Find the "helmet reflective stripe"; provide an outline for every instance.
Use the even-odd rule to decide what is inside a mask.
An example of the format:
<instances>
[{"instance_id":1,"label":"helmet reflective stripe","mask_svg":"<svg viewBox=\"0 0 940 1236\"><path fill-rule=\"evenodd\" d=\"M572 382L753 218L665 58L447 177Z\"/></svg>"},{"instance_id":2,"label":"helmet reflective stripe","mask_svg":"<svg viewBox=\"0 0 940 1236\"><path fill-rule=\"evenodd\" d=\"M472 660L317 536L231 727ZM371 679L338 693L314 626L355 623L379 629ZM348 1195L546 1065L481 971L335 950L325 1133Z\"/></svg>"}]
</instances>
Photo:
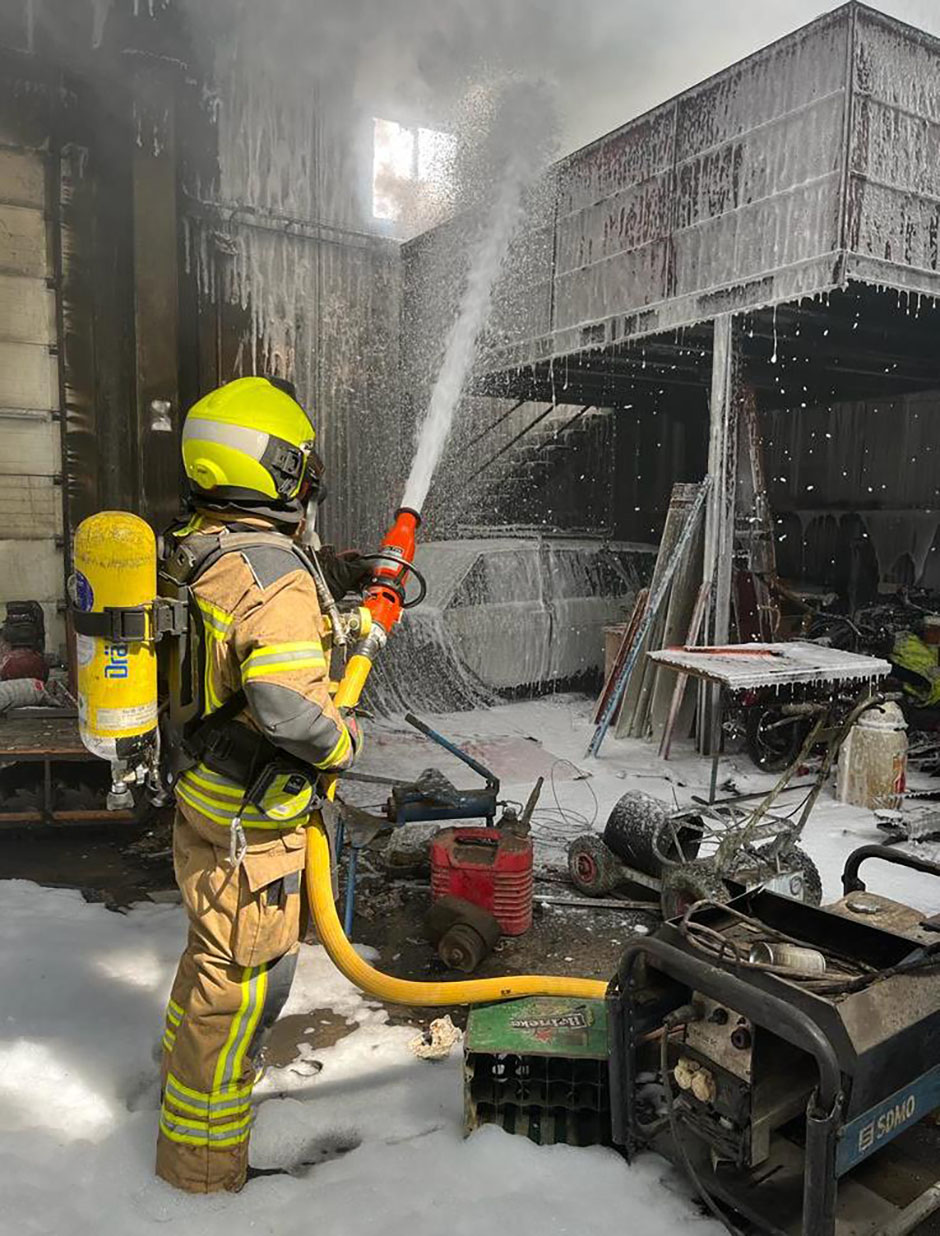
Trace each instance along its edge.
<instances>
[{"instance_id":1,"label":"helmet reflective stripe","mask_svg":"<svg viewBox=\"0 0 940 1236\"><path fill-rule=\"evenodd\" d=\"M310 448L307 443L297 446L260 430L189 416L185 422L182 435L183 453L189 476L202 488L208 490L220 487L256 489L260 481L266 496L288 498L296 493L303 477L307 453Z\"/></svg>"},{"instance_id":2,"label":"helmet reflective stripe","mask_svg":"<svg viewBox=\"0 0 940 1236\"><path fill-rule=\"evenodd\" d=\"M270 435L264 431L190 415L183 424L182 439L184 444L191 440L196 440L224 445L240 451L256 461L260 461L267 447Z\"/></svg>"}]
</instances>

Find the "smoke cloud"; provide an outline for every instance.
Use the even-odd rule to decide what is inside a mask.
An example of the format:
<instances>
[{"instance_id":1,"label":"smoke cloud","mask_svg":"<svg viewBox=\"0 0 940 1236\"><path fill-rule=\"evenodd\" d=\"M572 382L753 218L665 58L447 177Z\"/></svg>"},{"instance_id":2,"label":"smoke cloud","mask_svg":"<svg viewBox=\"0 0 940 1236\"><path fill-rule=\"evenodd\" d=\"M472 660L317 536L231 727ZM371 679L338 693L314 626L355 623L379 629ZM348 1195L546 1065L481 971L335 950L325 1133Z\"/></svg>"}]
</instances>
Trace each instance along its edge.
<instances>
[{"instance_id":1,"label":"smoke cloud","mask_svg":"<svg viewBox=\"0 0 940 1236\"><path fill-rule=\"evenodd\" d=\"M660 0L656 4L627 0L596 0L581 6L569 0L315 0L185 0L196 21L210 31L216 48L239 47L238 57L265 61L297 92L328 87L351 93L363 108L412 124L453 128L453 111L476 80L506 74L553 83L558 87L562 152L576 148L840 4L808 0L714 0ZM940 35L940 7L932 0L880 0L875 5L894 16Z\"/></svg>"},{"instance_id":2,"label":"smoke cloud","mask_svg":"<svg viewBox=\"0 0 940 1236\"><path fill-rule=\"evenodd\" d=\"M318 418L331 472L349 486L345 511L360 507L366 492L385 509L410 464L414 421L421 419L442 363L484 224L505 185L504 170L514 150L536 151L544 164L605 133L838 5L814 0L593 0L586 6L563 0L160 0L185 7L218 91L219 184L198 188L244 220L243 208L281 220L273 231L232 222L221 245L213 225L193 227L189 245L201 290L251 309L244 367L292 376ZM360 243L359 232L388 230L372 216L373 117L455 135L449 209L462 217L437 240L424 285L405 299L417 319L400 323L400 269ZM447 433L473 349L499 342L501 324L528 310L541 239L537 193L525 200L526 232L494 265L504 269L475 303L482 308L465 334L440 404L443 411L421 488L446 445L439 477L459 475L453 466L478 429L460 400L451 434ZM511 110L495 121L491 102L509 83L524 86L546 101L544 114L514 125ZM940 33L940 12L935 0L881 0L891 15ZM410 234L434 221L421 207L419 186L411 185ZM293 222L327 228L323 244L310 245L290 228Z\"/></svg>"}]
</instances>

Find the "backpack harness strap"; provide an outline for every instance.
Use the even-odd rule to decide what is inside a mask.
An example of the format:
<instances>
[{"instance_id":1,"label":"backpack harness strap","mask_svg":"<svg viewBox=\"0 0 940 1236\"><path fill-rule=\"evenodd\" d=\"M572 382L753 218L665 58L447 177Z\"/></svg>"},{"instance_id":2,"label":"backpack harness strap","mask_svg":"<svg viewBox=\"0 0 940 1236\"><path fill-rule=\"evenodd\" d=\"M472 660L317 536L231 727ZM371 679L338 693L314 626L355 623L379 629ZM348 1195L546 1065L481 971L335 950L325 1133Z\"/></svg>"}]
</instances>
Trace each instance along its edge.
<instances>
[{"instance_id":1,"label":"backpack harness strap","mask_svg":"<svg viewBox=\"0 0 940 1236\"><path fill-rule=\"evenodd\" d=\"M170 752L170 771L172 781L200 762L211 771L238 783L248 782L242 807L252 804L261 808L260 800L277 772L302 772L309 778L312 770L291 757L259 733L236 719L247 705L244 689L239 689L211 714L203 717L204 700L200 698L189 710L189 718L174 716L174 685L171 681L171 702L167 741ZM195 602L193 587L212 566L228 553L243 552L250 568L249 553L252 548L276 549L289 553L299 567L315 577L312 566L303 553L290 539L280 534L251 531L235 532L228 529L216 534L193 533L179 540L161 563L160 576L180 594L171 603L185 614L187 622L179 634L188 640L193 622L197 626L200 657L204 655L204 631L201 612ZM200 665L197 677L202 684L204 665Z\"/></svg>"}]
</instances>

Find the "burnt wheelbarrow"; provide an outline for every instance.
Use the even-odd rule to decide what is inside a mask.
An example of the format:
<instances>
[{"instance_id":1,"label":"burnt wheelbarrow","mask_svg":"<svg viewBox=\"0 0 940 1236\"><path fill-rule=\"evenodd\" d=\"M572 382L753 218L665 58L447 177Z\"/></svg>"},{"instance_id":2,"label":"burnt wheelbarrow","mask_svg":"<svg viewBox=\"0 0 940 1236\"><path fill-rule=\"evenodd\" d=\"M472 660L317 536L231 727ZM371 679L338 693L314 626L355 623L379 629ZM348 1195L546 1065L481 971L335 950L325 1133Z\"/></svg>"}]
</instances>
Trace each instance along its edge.
<instances>
[{"instance_id":1,"label":"burnt wheelbarrow","mask_svg":"<svg viewBox=\"0 0 940 1236\"><path fill-rule=\"evenodd\" d=\"M749 810L737 802L695 803L692 807L674 810L665 802L643 792L628 792L614 805L602 836L592 833L577 837L568 846L568 871L573 884L583 895L605 897L619 885L627 882L648 890L666 920L682 915L689 906L701 900L726 902L728 881L748 889L762 888L813 905L820 905L822 889L818 868L799 843L802 833L846 737L860 716L889 697L866 693L848 710L835 698L820 712L794 760L763 799ZM773 812L774 803L814 750L821 745L825 751L798 814L784 815Z\"/></svg>"},{"instance_id":2,"label":"burnt wheelbarrow","mask_svg":"<svg viewBox=\"0 0 940 1236\"><path fill-rule=\"evenodd\" d=\"M571 881L584 896L605 897L622 884L636 885L647 890L654 905L658 899L660 914L667 920L683 914L689 905L701 900L727 901L726 881L731 880L748 888L762 887L818 906L822 896L821 880L814 862L798 843L799 826L786 818L769 815L756 819L731 806L702 806L680 811L671 810L667 803L643 792L628 792L614 805L602 836L592 833L577 837L568 846L568 868Z\"/></svg>"}]
</instances>

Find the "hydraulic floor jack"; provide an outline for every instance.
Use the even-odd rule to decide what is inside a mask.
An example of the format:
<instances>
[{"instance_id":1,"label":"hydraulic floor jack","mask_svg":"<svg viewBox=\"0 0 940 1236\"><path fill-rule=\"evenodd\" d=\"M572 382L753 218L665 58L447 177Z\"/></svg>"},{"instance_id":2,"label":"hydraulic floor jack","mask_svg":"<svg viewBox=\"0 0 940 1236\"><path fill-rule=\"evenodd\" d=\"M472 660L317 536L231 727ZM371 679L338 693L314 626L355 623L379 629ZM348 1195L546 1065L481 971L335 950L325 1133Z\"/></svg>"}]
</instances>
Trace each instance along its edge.
<instances>
[{"instance_id":1,"label":"hydraulic floor jack","mask_svg":"<svg viewBox=\"0 0 940 1236\"><path fill-rule=\"evenodd\" d=\"M347 935L352 929L359 853L383 830L414 822L482 819L487 826L493 826L499 806L500 781L493 772L465 751L413 715L408 713L404 720L420 733L466 765L484 781L482 786L465 790L458 789L437 769L428 769L417 779L411 782L357 772L345 773L342 780L388 787L389 795L380 815L369 813L344 802L338 802L338 816L336 850L338 857L347 841L349 845L344 912L344 929Z\"/></svg>"}]
</instances>

